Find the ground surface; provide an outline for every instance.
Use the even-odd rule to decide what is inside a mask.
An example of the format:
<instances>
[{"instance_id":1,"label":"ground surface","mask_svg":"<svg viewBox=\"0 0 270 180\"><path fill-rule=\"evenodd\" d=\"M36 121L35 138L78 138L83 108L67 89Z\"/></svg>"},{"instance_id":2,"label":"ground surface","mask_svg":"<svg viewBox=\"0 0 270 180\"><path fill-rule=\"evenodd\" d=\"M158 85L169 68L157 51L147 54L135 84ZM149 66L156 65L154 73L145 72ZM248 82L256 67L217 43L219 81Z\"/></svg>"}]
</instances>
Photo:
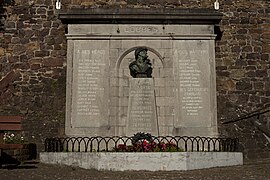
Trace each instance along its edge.
<instances>
[{"instance_id":1,"label":"ground surface","mask_svg":"<svg viewBox=\"0 0 270 180\"><path fill-rule=\"evenodd\" d=\"M270 160L264 160L262 161L257 161L249 162L242 166L236 166L221 168L215 168L200 170L184 171L154 172L142 171L138 171L118 172L106 171L86 170L84 169L65 166L55 165L48 165L36 162L27 162L17 167L3 167L0 171L0 180L68 180L135 180L188 180L192 179L197 180L243 180L241 179L250 180L270 180Z\"/></svg>"}]
</instances>

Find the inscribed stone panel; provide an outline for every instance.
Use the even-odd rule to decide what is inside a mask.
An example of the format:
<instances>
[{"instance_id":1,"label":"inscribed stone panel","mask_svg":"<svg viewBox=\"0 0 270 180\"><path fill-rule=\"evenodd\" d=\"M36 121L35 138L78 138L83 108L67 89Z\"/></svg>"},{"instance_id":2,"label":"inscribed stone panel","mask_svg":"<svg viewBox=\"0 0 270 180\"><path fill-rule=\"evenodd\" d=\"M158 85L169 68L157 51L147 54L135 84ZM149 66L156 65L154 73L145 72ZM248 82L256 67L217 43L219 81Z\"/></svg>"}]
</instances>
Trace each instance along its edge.
<instances>
[{"instance_id":1,"label":"inscribed stone panel","mask_svg":"<svg viewBox=\"0 0 270 180\"><path fill-rule=\"evenodd\" d=\"M174 41L174 52L173 56L174 64L174 69L176 84L177 93L176 94L178 100L176 104L176 116L175 127L211 127L211 117L210 113L211 101L210 94L211 82L210 57L209 45L208 40L182 40L180 41Z\"/></svg>"},{"instance_id":2,"label":"inscribed stone panel","mask_svg":"<svg viewBox=\"0 0 270 180\"><path fill-rule=\"evenodd\" d=\"M138 132L142 132L151 133L151 134L156 136L158 135L157 116L155 99L154 92L153 79L151 78L134 78L130 80L131 82L130 93L129 97L128 112L127 135L132 135Z\"/></svg>"},{"instance_id":3,"label":"inscribed stone panel","mask_svg":"<svg viewBox=\"0 0 270 180\"><path fill-rule=\"evenodd\" d=\"M109 49L107 41L101 41L103 40L95 41L91 40L85 41L79 40L81 41L75 41L73 63L73 80L72 105L73 109L72 116L72 127L97 127L104 126L108 124L108 88L109 84L108 79L108 55Z\"/></svg>"}]
</instances>

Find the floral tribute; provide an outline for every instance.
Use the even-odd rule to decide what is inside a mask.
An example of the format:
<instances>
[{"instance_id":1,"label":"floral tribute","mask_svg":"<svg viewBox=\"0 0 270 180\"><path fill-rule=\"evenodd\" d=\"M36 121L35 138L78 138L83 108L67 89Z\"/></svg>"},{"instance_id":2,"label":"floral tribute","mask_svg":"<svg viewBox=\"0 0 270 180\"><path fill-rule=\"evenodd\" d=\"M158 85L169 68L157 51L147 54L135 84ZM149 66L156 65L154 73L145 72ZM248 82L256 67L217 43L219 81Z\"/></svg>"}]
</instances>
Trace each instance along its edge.
<instances>
[{"instance_id":1,"label":"floral tribute","mask_svg":"<svg viewBox=\"0 0 270 180\"><path fill-rule=\"evenodd\" d=\"M26 142L23 136L16 134L8 132L9 133L5 133L3 138L3 142L6 144L24 144Z\"/></svg>"},{"instance_id":2,"label":"floral tribute","mask_svg":"<svg viewBox=\"0 0 270 180\"><path fill-rule=\"evenodd\" d=\"M114 148L113 151L118 152L176 152L183 151L183 149L179 148L175 143L171 142L160 142L156 143L154 140L154 139L151 134L139 132L139 133L134 134L134 135L132 138L132 145L120 144L116 145L118 146Z\"/></svg>"}]
</instances>

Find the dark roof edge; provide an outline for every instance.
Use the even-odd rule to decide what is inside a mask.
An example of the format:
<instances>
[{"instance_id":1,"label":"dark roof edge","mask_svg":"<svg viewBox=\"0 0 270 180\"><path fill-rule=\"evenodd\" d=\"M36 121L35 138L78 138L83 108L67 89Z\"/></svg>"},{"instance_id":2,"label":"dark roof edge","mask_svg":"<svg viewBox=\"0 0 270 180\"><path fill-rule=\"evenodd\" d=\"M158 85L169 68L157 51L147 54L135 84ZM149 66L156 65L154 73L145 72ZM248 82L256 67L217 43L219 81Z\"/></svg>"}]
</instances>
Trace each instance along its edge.
<instances>
[{"instance_id":1,"label":"dark roof edge","mask_svg":"<svg viewBox=\"0 0 270 180\"><path fill-rule=\"evenodd\" d=\"M180 24L184 23L191 24L218 24L222 18L222 14L212 9L167 9L162 9L74 9L60 10L58 13L61 20L65 23L77 23L75 24L82 23L129 23L127 24L134 23L147 23L154 24L152 23L163 24Z\"/></svg>"}]
</instances>

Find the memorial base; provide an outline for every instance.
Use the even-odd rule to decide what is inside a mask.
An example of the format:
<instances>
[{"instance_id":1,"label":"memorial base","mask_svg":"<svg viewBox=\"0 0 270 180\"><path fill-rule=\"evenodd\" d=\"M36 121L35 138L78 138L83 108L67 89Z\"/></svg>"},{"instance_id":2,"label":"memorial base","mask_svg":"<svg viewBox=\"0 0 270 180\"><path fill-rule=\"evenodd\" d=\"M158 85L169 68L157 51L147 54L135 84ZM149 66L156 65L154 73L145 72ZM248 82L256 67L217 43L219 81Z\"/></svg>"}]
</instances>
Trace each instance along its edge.
<instances>
[{"instance_id":1,"label":"memorial base","mask_svg":"<svg viewBox=\"0 0 270 180\"><path fill-rule=\"evenodd\" d=\"M107 170L116 171L142 170L151 171L161 171L184 170L188 170L209 168L216 167L239 165L243 165L243 154L239 152L165 152L131 153L110 152L106 153L104 152L98 153L74 152L61 152L57 153L51 152L44 152L40 154L40 162L48 164L59 164L64 165L75 166L87 169Z\"/></svg>"}]
</instances>

